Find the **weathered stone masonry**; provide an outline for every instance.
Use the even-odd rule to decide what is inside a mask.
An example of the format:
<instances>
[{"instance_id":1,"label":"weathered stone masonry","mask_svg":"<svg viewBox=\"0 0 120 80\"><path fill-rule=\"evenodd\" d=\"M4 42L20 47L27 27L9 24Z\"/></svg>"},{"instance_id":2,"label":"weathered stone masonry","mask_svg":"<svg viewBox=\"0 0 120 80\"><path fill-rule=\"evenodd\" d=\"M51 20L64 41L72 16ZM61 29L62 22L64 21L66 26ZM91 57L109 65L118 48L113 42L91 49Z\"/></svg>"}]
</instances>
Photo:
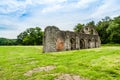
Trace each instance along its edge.
<instances>
[{"instance_id":1,"label":"weathered stone masonry","mask_svg":"<svg viewBox=\"0 0 120 80\"><path fill-rule=\"evenodd\" d=\"M82 28L80 32L64 31L59 30L57 27L53 26L49 26L45 28L44 38L43 47L43 51L46 52L51 52L62 51L73 50L82 49L93 48L100 47L101 43L99 36L96 30L92 27L84 27L83 30Z\"/></svg>"}]
</instances>

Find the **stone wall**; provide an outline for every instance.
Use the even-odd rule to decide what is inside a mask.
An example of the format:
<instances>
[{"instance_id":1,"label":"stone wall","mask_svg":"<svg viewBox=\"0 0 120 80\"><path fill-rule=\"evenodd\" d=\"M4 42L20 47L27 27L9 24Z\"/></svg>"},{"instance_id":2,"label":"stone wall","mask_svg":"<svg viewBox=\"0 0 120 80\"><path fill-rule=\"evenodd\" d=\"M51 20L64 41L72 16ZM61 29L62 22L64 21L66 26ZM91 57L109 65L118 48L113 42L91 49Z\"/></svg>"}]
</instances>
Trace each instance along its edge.
<instances>
[{"instance_id":1,"label":"stone wall","mask_svg":"<svg viewBox=\"0 0 120 80\"><path fill-rule=\"evenodd\" d=\"M101 42L97 32L93 27L86 27L82 29L81 30L81 31L77 33L70 31L62 31L57 28L58 27L51 26L47 26L49 27L46 27L44 35L43 51L46 52L53 52L60 51L75 50L82 49L93 48L100 47Z\"/></svg>"}]
</instances>

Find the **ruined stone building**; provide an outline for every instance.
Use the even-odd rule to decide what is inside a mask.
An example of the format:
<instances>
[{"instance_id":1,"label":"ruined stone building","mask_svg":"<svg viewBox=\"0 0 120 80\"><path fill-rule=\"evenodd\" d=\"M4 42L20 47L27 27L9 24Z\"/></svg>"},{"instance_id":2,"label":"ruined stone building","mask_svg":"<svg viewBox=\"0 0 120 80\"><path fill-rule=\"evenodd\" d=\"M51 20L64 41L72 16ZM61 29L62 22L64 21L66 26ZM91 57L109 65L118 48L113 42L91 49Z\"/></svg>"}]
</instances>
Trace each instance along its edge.
<instances>
[{"instance_id":1,"label":"ruined stone building","mask_svg":"<svg viewBox=\"0 0 120 80\"><path fill-rule=\"evenodd\" d=\"M64 31L59 30L57 27L53 26L49 26L45 28L44 38L43 47L43 51L46 52L51 52L62 51L73 50L86 49L91 48L95 48L100 47L101 43L100 38L97 32L94 28L89 26L87 27L82 28L80 31L80 32Z\"/></svg>"}]
</instances>

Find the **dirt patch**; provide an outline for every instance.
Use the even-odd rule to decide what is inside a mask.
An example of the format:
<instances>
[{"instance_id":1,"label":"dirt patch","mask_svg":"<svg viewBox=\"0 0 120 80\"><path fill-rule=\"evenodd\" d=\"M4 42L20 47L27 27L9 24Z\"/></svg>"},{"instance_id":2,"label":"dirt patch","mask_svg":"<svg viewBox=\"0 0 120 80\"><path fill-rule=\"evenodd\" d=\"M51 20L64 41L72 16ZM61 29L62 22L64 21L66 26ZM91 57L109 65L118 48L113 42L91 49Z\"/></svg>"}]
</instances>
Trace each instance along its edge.
<instances>
[{"instance_id":1,"label":"dirt patch","mask_svg":"<svg viewBox=\"0 0 120 80\"><path fill-rule=\"evenodd\" d=\"M58 77L53 80L89 80L87 79L79 77L81 76L67 74L63 74Z\"/></svg>"},{"instance_id":2,"label":"dirt patch","mask_svg":"<svg viewBox=\"0 0 120 80\"><path fill-rule=\"evenodd\" d=\"M43 66L45 67L41 67L35 68L26 72L26 73L23 74L26 76L32 76L33 72L34 73L45 71L45 72L55 69L53 68L57 68L54 66Z\"/></svg>"}]
</instances>

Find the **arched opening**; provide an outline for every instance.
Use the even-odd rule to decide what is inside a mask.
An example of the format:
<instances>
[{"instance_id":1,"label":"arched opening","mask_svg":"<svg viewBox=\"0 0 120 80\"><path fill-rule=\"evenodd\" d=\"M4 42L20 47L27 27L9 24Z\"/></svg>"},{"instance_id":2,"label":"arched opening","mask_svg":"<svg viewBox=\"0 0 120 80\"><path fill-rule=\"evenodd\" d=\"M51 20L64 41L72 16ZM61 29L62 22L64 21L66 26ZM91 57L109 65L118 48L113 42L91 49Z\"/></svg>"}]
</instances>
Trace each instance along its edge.
<instances>
[{"instance_id":1,"label":"arched opening","mask_svg":"<svg viewBox=\"0 0 120 80\"><path fill-rule=\"evenodd\" d=\"M88 48L91 48L91 41L92 40L88 39Z\"/></svg>"},{"instance_id":2,"label":"arched opening","mask_svg":"<svg viewBox=\"0 0 120 80\"><path fill-rule=\"evenodd\" d=\"M80 49L85 49L85 43L83 39L81 39L80 42Z\"/></svg>"},{"instance_id":3,"label":"arched opening","mask_svg":"<svg viewBox=\"0 0 120 80\"><path fill-rule=\"evenodd\" d=\"M98 41L96 39L95 42L95 47L98 47L98 43L97 45Z\"/></svg>"},{"instance_id":4,"label":"arched opening","mask_svg":"<svg viewBox=\"0 0 120 80\"><path fill-rule=\"evenodd\" d=\"M71 50L75 50L76 48L76 40L73 38L70 39L71 46Z\"/></svg>"},{"instance_id":5,"label":"arched opening","mask_svg":"<svg viewBox=\"0 0 120 80\"><path fill-rule=\"evenodd\" d=\"M94 35L93 34L93 28L90 32L90 34Z\"/></svg>"}]
</instances>

